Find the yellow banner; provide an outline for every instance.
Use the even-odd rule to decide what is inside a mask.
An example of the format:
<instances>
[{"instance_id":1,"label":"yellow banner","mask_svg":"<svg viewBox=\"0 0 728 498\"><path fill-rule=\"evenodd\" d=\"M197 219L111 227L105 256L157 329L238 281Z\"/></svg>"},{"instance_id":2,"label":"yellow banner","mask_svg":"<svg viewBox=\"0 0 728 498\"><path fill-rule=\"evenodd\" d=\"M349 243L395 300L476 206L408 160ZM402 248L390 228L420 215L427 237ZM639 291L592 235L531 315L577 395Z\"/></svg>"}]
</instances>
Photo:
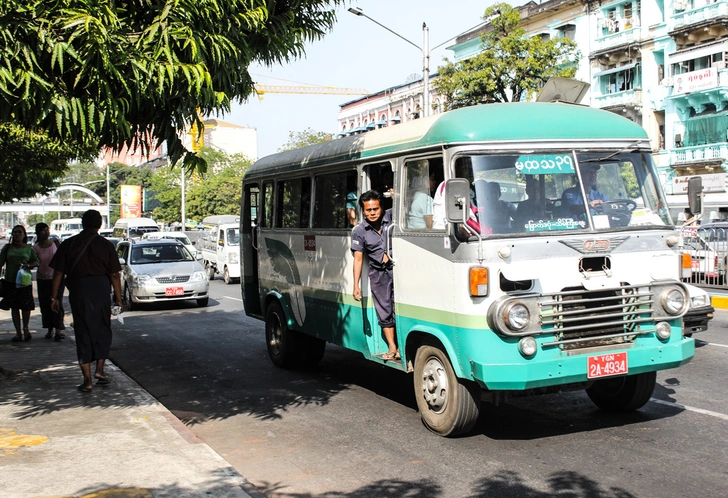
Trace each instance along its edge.
<instances>
[{"instance_id":1,"label":"yellow banner","mask_svg":"<svg viewBox=\"0 0 728 498\"><path fill-rule=\"evenodd\" d=\"M142 214L142 187L139 185L120 185L121 193L121 197L120 216L123 218L139 218Z\"/></svg>"}]
</instances>

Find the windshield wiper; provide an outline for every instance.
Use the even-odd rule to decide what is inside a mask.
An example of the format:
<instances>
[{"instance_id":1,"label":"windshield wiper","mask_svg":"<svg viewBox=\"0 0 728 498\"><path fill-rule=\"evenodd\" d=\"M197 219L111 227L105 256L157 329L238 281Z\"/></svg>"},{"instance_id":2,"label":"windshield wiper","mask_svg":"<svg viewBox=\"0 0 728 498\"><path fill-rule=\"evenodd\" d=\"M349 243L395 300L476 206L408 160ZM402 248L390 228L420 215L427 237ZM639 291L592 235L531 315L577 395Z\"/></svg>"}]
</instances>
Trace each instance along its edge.
<instances>
[{"instance_id":1,"label":"windshield wiper","mask_svg":"<svg viewBox=\"0 0 728 498\"><path fill-rule=\"evenodd\" d=\"M641 141L637 141L627 147L617 151L602 158L587 159L579 161L580 163L599 162L603 162L612 160L616 156L623 153L628 152L634 152Z\"/></svg>"}]
</instances>

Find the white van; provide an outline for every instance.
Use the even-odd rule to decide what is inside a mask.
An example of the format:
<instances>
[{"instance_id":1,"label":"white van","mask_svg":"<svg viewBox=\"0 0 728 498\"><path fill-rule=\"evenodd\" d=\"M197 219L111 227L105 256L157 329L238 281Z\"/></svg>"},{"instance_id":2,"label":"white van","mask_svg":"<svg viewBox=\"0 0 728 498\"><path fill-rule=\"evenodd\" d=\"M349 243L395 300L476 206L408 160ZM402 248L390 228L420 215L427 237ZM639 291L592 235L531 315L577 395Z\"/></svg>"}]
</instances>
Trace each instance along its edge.
<instances>
[{"instance_id":1,"label":"white van","mask_svg":"<svg viewBox=\"0 0 728 498\"><path fill-rule=\"evenodd\" d=\"M143 218L122 218L118 219L114 226L113 236L120 239L138 240L142 237L144 233L153 232L159 232L159 225L153 220L149 218Z\"/></svg>"},{"instance_id":2,"label":"white van","mask_svg":"<svg viewBox=\"0 0 728 498\"><path fill-rule=\"evenodd\" d=\"M144 240L165 239L177 240L182 243L196 260L198 252L195 246L184 232L180 231L171 231L173 232L165 231L160 231L158 232L148 232L143 234L141 238Z\"/></svg>"},{"instance_id":3,"label":"white van","mask_svg":"<svg viewBox=\"0 0 728 498\"><path fill-rule=\"evenodd\" d=\"M203 225L211 227L205 237L200 240L202 257L209 281L213 280L216 273L222 274L224 282L229 285L235 280L239 280L241 275L240 258L240 243L239 216L230 215L209 216L203 220Z\"/></svg>"},{"instance_id":4,"label":"white van","mask_svg":"<svg viewBox=\"0 0 728 498\"><path fill-rule=\"evenodd\" d=\"M51 221L50 226L50 234L55 235L62 241L69 237L78 234L83 230L81 218L69 218L67 219L59 219Z\"/></svg>"}]
</instances>

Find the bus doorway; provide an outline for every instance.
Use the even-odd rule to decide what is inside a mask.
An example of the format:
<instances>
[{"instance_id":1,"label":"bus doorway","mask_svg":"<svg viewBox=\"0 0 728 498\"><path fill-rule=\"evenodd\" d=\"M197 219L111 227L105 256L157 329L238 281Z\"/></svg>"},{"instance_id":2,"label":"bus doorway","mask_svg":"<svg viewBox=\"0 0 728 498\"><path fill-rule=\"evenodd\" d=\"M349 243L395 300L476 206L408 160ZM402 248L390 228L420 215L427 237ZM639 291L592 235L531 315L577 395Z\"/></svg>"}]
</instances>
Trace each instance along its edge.
<instances>
[{"instance_id":1,"label":"bus doorway","mask_svg":"<svg viewBox=\"0 0 728 498\"><path fill-rule=\"evenodd\" d=\"M249 315L262 317L261 301L259 292L258 253L259 248L258 233L258 223L260 191L257 184L249 184L244 187L242 212L240 229L241 235L240 256L242 263L242 274L241 283L244 308Z\"/></svg>"}]
</instances>

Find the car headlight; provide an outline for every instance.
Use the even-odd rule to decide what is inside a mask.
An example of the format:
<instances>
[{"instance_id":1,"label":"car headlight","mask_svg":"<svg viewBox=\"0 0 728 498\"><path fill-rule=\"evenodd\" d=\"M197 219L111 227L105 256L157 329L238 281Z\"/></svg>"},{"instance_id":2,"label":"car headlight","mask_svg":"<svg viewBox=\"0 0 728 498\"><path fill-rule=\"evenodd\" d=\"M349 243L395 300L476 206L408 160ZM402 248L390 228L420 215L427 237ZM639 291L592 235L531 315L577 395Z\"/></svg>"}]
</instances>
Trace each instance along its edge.
<instances>
[{"instance_id":1,"label":"car headlight","mask_svg":"<svg viewBox=\"0 0 728 498\"><path fill-rule=\"evenodd\" d=\"M207 278L204 271L196 271L191 275L190 282L198 281L202 281L206 279Z\"/></svg>"},{"instance_id":2,"label":"car headlight","mask_svg":"<svg viewBox=\"0 0 728 498\"><path fill-rule=\"evenodd\" d=\"M673 288L665 291L662 295L662 306L667 313L673 315L678 315L683 311L686 304L686 295L677 288Z\"/></svg>"},{"instance_id":3,"label":"car headlight","mask_svg":"<svg viewBox=\"0 0 728 498\"><path fill-rule=\"evenodd\" d=\"M700 296L695 296L691 298L691 306L695 308L696 307L701 307L706 306L710 304L708 295L698 295Z\"/></svg>"},{"instance_id":4,"label":"car headlight","mask_svg":"<svg viewBox=\"0 0 728 498\"><path fill-rule=\"evenodd\" d=\"M505 323L511 330L518 331L524 329L528 324L530 320L530 314L528 308L522 303L516 302L508 305L503 312L503 318Z\"/></svg>"},{"instance_id":5,"label":"car headlight","mask_svg":"<svg viewBox=\"0 0 728 498\"><path fill-rule=\"evenodd\" d=\"M232 252L228 253L228 260L230 264L237 264L238 262L238 254L235 252Z\"/></svg>"},{"instance_id":6,"label":"car headlight","mask_svg":"<svg viewBox=\"0 0 728 498\"><path fill-rule=\"evenodd\" d=\"M152 280L152 277L146 274L138 274L133 277L133 283L136 285L144 285Z\"/></svg>"}]
</instances>

